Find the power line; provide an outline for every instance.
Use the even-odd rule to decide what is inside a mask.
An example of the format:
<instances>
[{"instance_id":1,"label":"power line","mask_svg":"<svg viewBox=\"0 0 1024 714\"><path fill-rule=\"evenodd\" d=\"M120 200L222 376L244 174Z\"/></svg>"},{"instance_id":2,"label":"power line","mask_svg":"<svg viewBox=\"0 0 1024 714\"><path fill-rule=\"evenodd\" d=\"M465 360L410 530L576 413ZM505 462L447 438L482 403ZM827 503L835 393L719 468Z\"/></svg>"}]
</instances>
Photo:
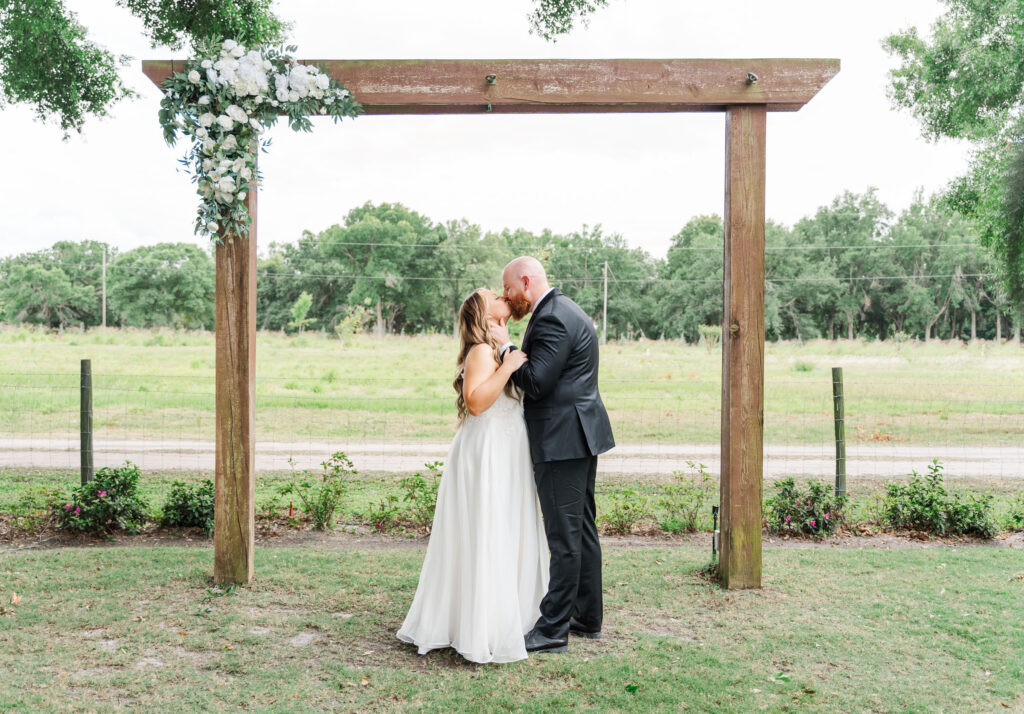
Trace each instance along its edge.
<instances>
[{"instance_id":1,"label":"power line","mask_svg":"<svg viewBox=\"0 0 1024 714\"><path fill-rule=\"evenodd\" d=\"M292 272L288 273L263 271L257 271L258 277L275 278L315 279L390 280L417 281L463 282L487 280L489 276L414 276L392 275L334 274ZM1001 277L998 273L956 273L952 274L864 276L838 277L776 278L766 276L766 282L828 282L833 280L842 281L907 280L959 278L978 278ZM722 283L722 278L658 278L653 276L642 278L611 278L616 283L692 283L697 282ZM580 283L597 283L603 281L602 277L588 277L563 276L550 278L551 282ZM107 271L129 267L114 263L107 266ZM61 264L58 262L32 264L43 266Z\"/></svg>"}]
</instances>

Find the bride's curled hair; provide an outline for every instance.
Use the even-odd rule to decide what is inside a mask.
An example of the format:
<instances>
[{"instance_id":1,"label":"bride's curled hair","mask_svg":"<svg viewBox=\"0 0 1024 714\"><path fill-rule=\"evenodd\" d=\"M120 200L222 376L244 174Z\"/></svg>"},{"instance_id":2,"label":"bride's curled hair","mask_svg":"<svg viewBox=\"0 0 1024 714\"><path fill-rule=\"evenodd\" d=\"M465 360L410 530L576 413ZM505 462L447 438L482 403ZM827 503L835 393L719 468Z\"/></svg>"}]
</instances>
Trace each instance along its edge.
<instances>
[{"instance_id":1,"label":"bride's curled hair","mask_svg":"<svg viewBox=\"0 0 1024 714\"><path fill-rule=\"evenodd\" d=\"M487 344L492 348L495 360L500 362L500 351L501 347L490 333L488 322L488 302L481 289L476 289L462 303L459 313L460 346L457 362L457 373L452 385L457 394L456 401L459 423L463 422L468 412L463 392L465 363L470 350L477 344ZM510 379L503 390L511 397L519 398L514 383Z\"/></svg>"}]
</instances>

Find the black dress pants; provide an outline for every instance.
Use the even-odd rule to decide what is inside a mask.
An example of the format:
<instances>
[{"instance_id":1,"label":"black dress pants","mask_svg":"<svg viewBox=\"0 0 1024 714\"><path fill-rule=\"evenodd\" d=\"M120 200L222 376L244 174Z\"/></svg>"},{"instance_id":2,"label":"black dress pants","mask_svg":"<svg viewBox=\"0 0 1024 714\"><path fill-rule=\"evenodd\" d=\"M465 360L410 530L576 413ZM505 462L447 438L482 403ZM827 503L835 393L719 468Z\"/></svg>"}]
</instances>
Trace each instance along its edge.
<instances>
[{"instance_id":1,"label":"black dress pants","mask_svg":"<svg viewBox=\"0 0 1024 714\"><path fill-rule=\"evenodd\" d=\"M534 472L551 559L549 588L540 605L541 615L534 628L548 638L562 639L568 636L570 618L575 617L588 628L601 629L603 615L601 568L601 553L596 526L595 487L597 456L577 459L535 463Z\"/></svg>"}]
</instances>

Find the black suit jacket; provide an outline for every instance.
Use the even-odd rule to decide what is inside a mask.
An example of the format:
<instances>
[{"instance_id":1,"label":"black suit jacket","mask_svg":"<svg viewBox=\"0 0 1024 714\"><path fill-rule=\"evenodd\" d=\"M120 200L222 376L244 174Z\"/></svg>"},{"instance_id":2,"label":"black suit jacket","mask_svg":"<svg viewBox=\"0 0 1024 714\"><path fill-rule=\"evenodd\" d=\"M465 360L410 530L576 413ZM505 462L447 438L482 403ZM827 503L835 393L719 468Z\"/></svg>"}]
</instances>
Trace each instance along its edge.
<instances>
[{"instance_id":1,"label":"black suit jacket","mask_svg":"<svg viewBox=\"0 0 1024 714\"><path fill-rule=\"evenodd\" d=\"M576 303L555 288L535 306L522 346L529 360L512 375L512 380L524 393L524 411L534 463L573 459L605 453L615 445L608 416L598 391L598 339L591 320Z\"/></svg>"}]
</instances>

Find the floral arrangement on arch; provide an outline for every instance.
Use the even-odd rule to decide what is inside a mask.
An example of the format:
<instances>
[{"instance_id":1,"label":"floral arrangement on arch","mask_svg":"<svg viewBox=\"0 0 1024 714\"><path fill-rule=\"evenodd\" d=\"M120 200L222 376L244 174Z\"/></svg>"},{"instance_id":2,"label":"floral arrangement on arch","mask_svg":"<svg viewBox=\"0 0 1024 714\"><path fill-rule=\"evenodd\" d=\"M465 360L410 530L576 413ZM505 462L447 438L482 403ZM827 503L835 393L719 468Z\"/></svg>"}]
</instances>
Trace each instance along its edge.
<instances>
[{"instance_id":1,"label":"floral arrangement on arch","mask_svg":"<svg viewBox=\"0 0 1024 714\"><path fill-rule=\"evenodd\" d=\"M247 237L251 220L245 201L248 194L260 181L256 156L271 143L263 135L283 114L294 131L312 131L311 114L329 114L335 121L360 114L363 109L344 86L317 67L298 63L291 55L297 47L247 49L230 39L217 43L204 43L198 47L197 56L187 61L184 72L174 73L164 84L159 118L167 144L175 145L179 131L192 140L192 149L181 161L191 175L201 198L194 231L222 243L225 236Z\"/></svg>"}]
</instances>

